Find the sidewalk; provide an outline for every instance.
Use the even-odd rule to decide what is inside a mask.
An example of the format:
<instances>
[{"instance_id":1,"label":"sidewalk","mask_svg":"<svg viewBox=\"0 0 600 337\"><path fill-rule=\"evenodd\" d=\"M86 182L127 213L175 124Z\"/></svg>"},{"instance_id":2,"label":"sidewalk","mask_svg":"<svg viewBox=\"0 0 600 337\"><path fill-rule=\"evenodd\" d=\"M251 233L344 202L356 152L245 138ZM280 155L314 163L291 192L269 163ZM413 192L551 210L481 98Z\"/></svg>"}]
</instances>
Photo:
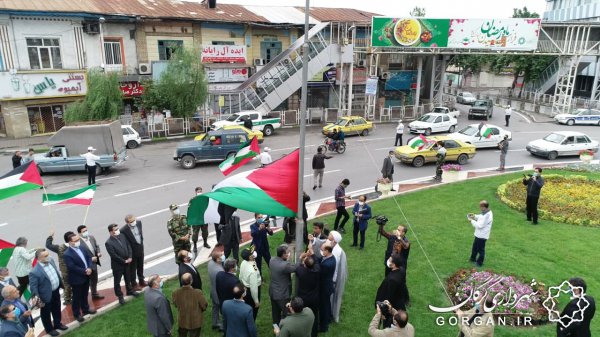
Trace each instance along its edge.
<instances>
[{"instance_id":1,"label":"sidewalk","mask_svg":"<svg viewBox=\"0 0 600 337\"><path fill-rule=\"evenodd\" d=\"M522 110L513 110L513 111L524 115L529 118L532 122L537 123L556 123L552 117L538 113L535 113Z\"/></svg>"},{"instance_id":2,"label":"sidewalk","mask_svg":"<svg viewBox=\"0 0 600 337\"><path fill-rule=\"evenodd\" d=\"M31 147L35 149L40 149L47 148L48 139L53 135L42 135L40 136L33 136L28 138L14 139L4 138L6 137L0 138L0 154L5 154L10 153L11 155L14 151L19 150L27 152L27 150Z\"/></svg>"},{"instance_id":3,"label":"sidewalk","mask_svg":"<svg viewBox=\"0 0 600 337\"><path fill-rule=\"evenodd\" d=\"M370 201L381 200L408 193L441 185L448 184L444 182L440 183L434 182L432 178L417 178L396 183L397 192L392 192L385 196L378 193L372 188L349 192L348 194L354 196L368 193L372 196ZM531 170L535 167L556 167L565 166L567 162L546 162L509 167L504 171L499 171L495 168L490 168L467 171L461 171L459 181L512 173L524 170ZM98 287L100 294L106 298L99 300L92 300L90 295L91 307L98 311L94 316L86 315L84 323L112 309L120 306L113 290L113 279L109 277L99 281ZM332 197L312 202L307 204L308 219L311 220L318 217L336 213L336 207ZM221 251L223 247L216 247L216 238L213 232L209 237L209 245L216 248L199 250L194 264L199 265L208 262L213 251ZM62 306L62 323L69 326L69 332L78 327L81 323L75 321L70 307ZM243 221L242 230L242 246L250 243L251 239L249 228L251 221ZM46 335L40 320L38 320L35 327L39 337ZM168 258L173 259L172 251L168 251L161 258ZM177 274L161 276L167 279L176 279ZM148 264L152 263L157 259L148 259L145 264L148 269ZM347 201L346 206L351 207L355 201ZM274 227L274 231L280 231L282 227ZM599 160L594 160L593 164L598 164ZM34 317L39 316L39 312L35 312ZM126 301L132 298L126 297Z\"/></svg>"}]
</instances>

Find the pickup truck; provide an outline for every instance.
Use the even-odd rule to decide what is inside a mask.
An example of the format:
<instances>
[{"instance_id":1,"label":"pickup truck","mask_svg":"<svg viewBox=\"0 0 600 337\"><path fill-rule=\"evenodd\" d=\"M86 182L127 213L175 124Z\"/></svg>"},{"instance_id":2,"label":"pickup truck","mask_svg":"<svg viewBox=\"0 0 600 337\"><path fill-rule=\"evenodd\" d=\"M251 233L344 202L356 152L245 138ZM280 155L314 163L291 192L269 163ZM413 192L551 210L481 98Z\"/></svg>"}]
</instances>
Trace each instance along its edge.
<instances>
[{"instance_id":1,"label":"pickup truck","mask_svg":"<svg viewBox=\"0 0 600 337\"><path fill-rule=\"evenodd\" d=\"M264 115L258 111L240 111L242 112L235 113L225 120L216 122L211 125L211 130L217 130L227 125L244 125L244 120L246 116L250 118L253 125L252 129L263 132L264 136L269 136L273 134L274 130L282 127L281 118L268 115Z\"/></svg>"},{"instance_id":2,"label":"pickup truck","mask_svg":"<svg viewBox=\"0 0 600 337\"><path fill-rule=\"evenodd\" d=\"M473 106L469 109L468 116L469 121L475 117L482 117L486 120L492 119L494 105L493 101L489 99L482 99L474 101Z\"/></svg>"},{"instance_id":3,"label":"pickup truck","mask_svg":"<svg viewBox=\"0 0 600 337\"><path fill-rule=\"evenodd\" d=\"M186 141L179 143L173 155L173 159L181 164L184 169L191 169L195 167L197 162L217 162L222 161L231 156L235 155L242 145L248 141L248 134L244 131L240 129L219 129L221 130L211 131L199 140Z\"/></svg>"},{"instance_id":4,"label":"pickup truck","mask_svg":"<svg viewBox=\"0 0 600 337\"><path fill-rule=\"evenodd\" d=\"M440 113L445 114L456 119L460 116L460 111L456 109L450 109L449 107L439 106L437 107L435 107L429 112L434 113Z\"/></svg>"},{"instance_id":5,"label":"pickup truck","mask_svg":"<svg viewBox=\"0 0 600 337\"><path fill-rule=\"evenodd\" d=\"M113 167L121 165L127 160L127 154L122 134L120 122L116 121L109 124L83 125L77 126L66 126L59 130L55 135L50 138L48 142L50 149L47 153L33 155L40 174L56 172L70 172L79 171L84 172L86 161L81 155L87 152L87 147L91 146L97 149L95 153L101 159L96 163L97 175Z\"/></svg>"}]
</instances>

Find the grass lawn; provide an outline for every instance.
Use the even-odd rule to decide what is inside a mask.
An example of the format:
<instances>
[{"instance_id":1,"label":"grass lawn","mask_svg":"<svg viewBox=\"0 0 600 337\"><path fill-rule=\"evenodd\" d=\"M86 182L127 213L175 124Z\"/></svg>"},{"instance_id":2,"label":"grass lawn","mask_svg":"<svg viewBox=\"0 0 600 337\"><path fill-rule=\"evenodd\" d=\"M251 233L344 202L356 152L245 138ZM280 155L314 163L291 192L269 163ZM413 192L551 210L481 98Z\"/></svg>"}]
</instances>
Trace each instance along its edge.
<instances>
[{"instance_id":1,"label":"grass lawn","mask_svg":"<svg viewBox=\"0 0 600 337\"><path fill-rule=\"evenodd\" d=\"M597 266L600 254L595 243L600 242L600 229L541 221L537 227L524 220L525 216L500 203L496 196L497 186L509 179L520 177L520 173L515 174L467 181L407 194L396 199L411 224L408 235L412 243L407 276L411 302L408 312L418 335L456 336L456 327L436 325L436 315L428 309L428 305L448 306L449 302L425 256L425 252L443 282L458 269L471 266L468 261L473 237L473 227L465 220L465 213L478 213L478 202L482 199L489 199L494 215L494 225L486 249L485 269L514 274L550 285L557 285L575 275L586 279L589 294L598 298L600 275ZM342 245L347 254L349 265L349 278L343 303L340 323L330 325L330 332L321 336L367 336L367 327L375 312L373 306L375 293L383 277L385 241L376 242L377 227L373 221L368 229L365 249L361 251L351 247L351 229L344 237ZM120 336L148 336L143 298L139 298L123 306L85 324L70 334L77 337ZM526 337L555 335L555 324L541 327L527 328L497 327L495 337ZM390 220L387 227L388 232L405 221L393 198L371 204L375 215L385 214ZM268 290L266 285L262 291L262 304L257 321L260 336L272 336ZM211 330L210 306L204 317L205 322L202 336L223 336ZM206 265L200 267L206 295L210 293ZM168 282L164 291L169 298L177 285L173 282ZM272 250L283 240L281 234L270 238ZM600 319L592 322L592 331L600 332ZM334 223L331 216L324 219L329 224ZM600 174L587 174L600 180ZM268 285L269 276L267 268L265 278ZM423 248L417 242L417 237Z\"/></svg>"}]
</instances>

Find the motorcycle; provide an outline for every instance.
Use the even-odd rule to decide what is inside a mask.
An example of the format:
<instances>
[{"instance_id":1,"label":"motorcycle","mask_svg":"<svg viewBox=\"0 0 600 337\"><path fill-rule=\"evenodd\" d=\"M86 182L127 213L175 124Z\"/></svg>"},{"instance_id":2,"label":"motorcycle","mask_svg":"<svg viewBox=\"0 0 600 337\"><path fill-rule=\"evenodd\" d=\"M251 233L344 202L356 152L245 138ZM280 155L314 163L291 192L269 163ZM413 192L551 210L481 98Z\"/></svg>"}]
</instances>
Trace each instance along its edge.
<instances>
[{"instance_id":1,"label":"motorcycle","mask_svg":"<svg viewBox=\"0 0 600 337\"><path fill-rule=\"evenodd\" d=\"M344 142L340 141L335 141L329 138L325 138L324 145L320 145L321 150L324 155L328 151L332 152L336 152L340 154L344 153L346 149L346 145Z\"/></svg>"}]
</instances>

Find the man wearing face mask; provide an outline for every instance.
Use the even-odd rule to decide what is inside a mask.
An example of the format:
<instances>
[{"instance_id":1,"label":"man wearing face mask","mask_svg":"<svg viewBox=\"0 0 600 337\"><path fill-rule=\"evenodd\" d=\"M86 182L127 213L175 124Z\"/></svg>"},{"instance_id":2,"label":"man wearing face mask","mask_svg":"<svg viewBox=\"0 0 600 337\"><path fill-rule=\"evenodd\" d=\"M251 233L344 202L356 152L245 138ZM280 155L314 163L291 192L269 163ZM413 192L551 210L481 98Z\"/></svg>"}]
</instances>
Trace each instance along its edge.
<instances>
[{"instance_id":1,"label":"man wearing face mask","mask_svg":"<svg viewBox=\"0 0 600 337\"><path fill-rule=\"evenodd\" d=\"M178 205L174 204L170 204L169 208L172 214L171 219L167 223L167 228L168 232L172 239L176 263L179 264L178 256L178 252L181 250L191 251L191 246L190 242L191 230L187 223L187 217L184 215L182 215Z\"/></svg>"},{"instance_id":2,"label":"man wearing face mask","mask_svg":"<svg viewBox=\"0 0 600 337\"><path fill-rule=\"evenodd\" d=\"M21 296L17 288L12 286L5 286L2 291L2 296L4 300L0 305L13 305L16 309L16 318L25 326L34 326L32 318L32 313L27 304L20 299Z\"/></svg>"},{"instance_id":3,"label":"man wearing face mask","mask_svg":"<svg viewBox=\"0 0 600 337\"><path fill-rule=\"evenodd\" d=\"M387 264L391 271L382 282L379 287L376 294L376 302L381 302L388 301L394 309L406 310L406 306L409 301L409 294L406 283L406 271L402 265L402 257L398 254L393 254L388 260ZM389 327L392 323L391 317L386 317L387 321L384 327Z\"/></svg>"},{"instance_id":4,"label":"man wearing face mask","mask_svg":"<svg viewBox=\"0 0 600 337\"><path fill-rule=\"evenodd\" d=\"M392 159L394 155L394 151L389 151L388 156L387 155L384 159L383 164L381 171L382 175L382 178L387 179L392 183L393 183L394 166ZM391 191L395 191L392 186Z\"/></svg>"},{"instance_id":5,"label":"man wearing face mask","mask_svg":"<svg viewBox=\"0 0 600 337\"><path fill-rule=\"evenodd\" d=\"M97 269L100 264L100 259L101 255L100 249L94 236L90 235L88 230L85 225L81 225L76 229L81 238L82 243L81 248L86 251L87 254L92 257L92 273L90 276L90 290L92 295L92 299L103 299L104 297L99 294L97 290L98 278L98 273Z\"/></svg>"},{"instance_id":6,"label":"man wearing face mask","mask_svg":"<svg viewBox=\"0 0 600 337\"><path fill-rule=\"evenodd\" d=\"M269 286L269 293L271 301L272 315L273 324L279 324L282 318L286 318L287 312L286 305L289 301L291 288L291 274L295 272L298 266L289 262L290 253L287 245L283 244L277 248L277 257L271 259L269 266L271 275L271 282Z\"/></svg>"},{"instance_id":7,"label":"man wearing face mask","mask_svg":"<svg viewBox=\"0 0 600 337\"><path fill-rule=\"evenodd\" d=\"M193 232L192 236L193 250L195 256L197 256L197 246L198 238L201 231L202 237L204 243L203 247L209 249L212 247L207 243L208 237L208 224L196 224L188 223L192 228L192 232ZM195 196L198 196L202 194L202 187L195 187ZM191 204L191 198L189 204L187 205Z\"/></svg>"},{"instance_id":8,"label":"man wearing face mask","mask_svg":"<svg viewBox=\"0 0 600 337\"><path fill-rule=\"evenodd\" d=\"M386 248L384 263L385 267L385 276L387 276L391 270L387 265L387 262L392 254L399 254L401 255L404 268L407 268L407 262L410 251L410 242L406 236L407 228L402 225L398 225L397 229L390 233L386 232L384 226L380 224L379 229L379 233L388 240L387 250Z\"/></svg>"},{"instance_id":9,"label":"man wearing face mask","mask_svg":"<svg viewBox=\"0 0 600 337\"><path fill-rule=\"evenodd\" d=\"M237 283L232 290L232 299L226 301L223 305L223 318L225 337L257 337L257 329L252 314L252 310L250 306L244 302L243 298L246 294L246 289L242 283Z\"/></svg>"},{"instance_id":10,"label":"man wearing face mask","mask_svg":"<svg viewBox=\"0 0 600 337\"><path fill-rule=\"evenodd\" d=\"M237 265L237 261L233 259L227 259L224 263L224 271L217 273L216 278L217 292L221 309L225 301L233 299L233 290L236 284L240 282L236 275Z\"/></svg>"},{"instance_id":11,"label":"man wearing face mask","mask_svg":"<svg viewBox=\"0 0 600 337\"><path fill-rule=\"evenodd\" d=\"M192 275L191 287L195 289L202 289L202 281L199 272L193 264L195 256L193 253L185 250L181 250L178 254L179 262L179 271L178 276L179 278L180 286L183 286L182 277L184 274L188 273Z\"/></svg>"},{"instance_id":12,"label":"man wearing face mask","mask_svg":"<svg viewBox=\"0 0 600 337\"><path fill-rule=\"evenodd\" d=\"M255 213L255 222L250 227L252 239L251 245L255 246L255 251L257 255L256 262L259 271L262 273L262 260L264 259L267 265L269 265L271 259L271 255L269 249L268 235L273 236L273 231L268 224L267 217L259 213Z\"/></svg>"},{"instance_id":13,"label":"man wearing face mask","mask_svg":"<svg viewBox=\"0 0 600 337\"><path fill-rule=\"evenodd\" d=\"M121 305L125 304L120 283L124 276L127 295L136 297L140 295L135 292L131 285L130 275L128 271L128 267L132 260L132 251L128 241L120 234L120 231L117 224L112 224L107 227L110 235L105 244L106 249L111 258L111 268L113 273L114 291Z\"/></svg>"},{"instance_id":14,"label":"man wearing face mask","mask_svg":"<svg viewBox=\"0 0 600 337\"><path fill-rule=\"evenodd\" d=\"M126 224L121 227L120 231L131 247L132 251L132 261L128 265L128 271L131 284L131 287L135 289L138 285L140 289L146 286L144 274L144 240L142 222L136 219L134 215L129 214L124 219ZM136 276L138 281L136 284Z\"/></svg>"},{"instance_id":15,"label":"man wearing face mask","mask_svg":"<svg viewBox=\"0 0 600 337\"><path fill-rule=\"evenodd\" d=\"M321 251L321 245L325 243L328 237L323 233L324 223L320 222L313 222L313 234L309 234L308 237L309 244L308 245L309 249L315 257L317 259L322 258Z\"/></svg>"},{"instance_id":16,"label":"man wearing face mask","mask_svg":"<svg viewBox=\"0 0 600 337\"><path fill-rule=\"evenodd\" d=\"M332 253L333 249L328 243L321 246L321 253L322 257L319 262L320 267L319 290L320 295L319 298L319 332L327 332L331 319L331 314L332 310L330 298L335 291L334 282L334 275L336 267L336 260Z\"/></svg>"},{"instance_id":17,"label":"man wearing face mask","mask_svg":"<svg viewBox=\"0 0 600 337\"><path fill-rule=\"evenodd\" d=\"M88 299L90 276L92 272L91 267L92 262L90 256L80 248L80 239L78 235L73 233L69 235L68 239L69 243L69 248L65 251L64 256L65 263L68 271L69 282L72 288L73 294L72 305L72 309L74 317L77 321L82 322L85 320L83 316L87 314L95 314L96 310L90 309Z\"/></svg>"},{"instance_id":18,"label":"man wearing face mask","mask_svg":"<svg viewBox=\"0 0 600 337\"><path fill-rule=\"evenodd\" d=\"M338 231L338 225L340 232L345 233L344 227L349 218L349 215L346 209L345 203L347 199L350 199L350 196L346 195L345 189L351 184L347 178L342 180L342 181L335 190L334 195L336 206L337 211L336 216L334 223L334 230ZM341 224L339 223L341 219Z\"/></svg>"},{"instance_id":19,"label":"man wearing face mask","mask_svg":"<svg viewBox=\"0 0 600 337\"><path fill-rule=\"evenodd\" d=\"M262 280L259 270L256 263L257 252L250 249L244 249L241 254L243 260L240 266L239 280L243 283L247 290L244 299L245 302L252 307L254 320L256 320L260 304L260 287Z\"/></svg>"},{"instance_id":20,"label":"man wearing face mask","mask_svg":"<svg viewBox=\"0 0 600 337\"><path fill-rule=\"evenodd\" d=\"M12 337L18 336L29 337L35 337L35 332L33 328L25 326L18 320L17 313L19 313L19 309L13 305L4 305L0 307L0 322L2 323L1 328L1 336Z\"/></svg>"},{"instance_id":21,"label":"man wearing face mask","mask_svg":"<svg viewBox=\"0 0 600 337\"><path fill-rule=\"evenodd\" d=\"M213 251L211 255L211 260L208 261L208 266L207 266L210 284L210 294L212 305L212 328L215 330L222 330L222 325L219 318L220 310L219 299L217 289L216 277L219 272L224 271L223 264L225 260L224 257L222 260L222 253L217 251Z\"/></svg>"},{"instance_id":22,"label":"man wearing face mask","mask_svg":"<svg viewBox=\"0 0 600 337\"><path fill-rule=\"evenodd\" d=\"M477 264L480 268L483 264L485 256L485 248L486 242L489 238L493 221L493 213L489 208L489 204L485 199L479 202L481 213L480 215L468 214L467 217L471 223L475 230L470 261Z\"/></svg>"},{"instance_id":23,"label":"man wearing face mask","mask_svg":"<svg viewBox=\"0 0 600 337\"><path fill-rule=\"evenodd\" d=\"M163 281L160 276L155 274L150 276L148 280L148 290L145 292L144 299L147 317L147 327L149 332L155 337L164 337L172 335L174 321L170 303L166 296L162 293Z\"/></svg>"},{"instance_id":24,"label":"man wearing face mask","mask_svg":"<svg viewBox=\"0 0 600 337\"><path fill-rule=\"evenodd\" d=\"M544 185L544 180L541 174L543 169L538 167L539 168L535 168L534 173L528 177L524 175L522 182L527 187L526 210L527 217L527 221L531 221L534 225L538 224L538 203L541 192L541 190Z\"/></svg>"},{"instance_id":25,"label":"man wearing face mask","mask_svg":"<svg viewBox=\"0 0 600 337\"><path fill-rule=\"evenodd\" d=\"M9 273L9 269L5 267L0 267L0 302L1 302L5 299L1 296L1 292L3 288L9 285L17 287L16 286Z\"/></svg>"},{"instance_id":26,"label":"man wearing face mask","mask_svg":"<svg viewBox=\"0 0 600 337\"><path fill-rule=\"evenodd\" d=\"M59 263L59 267L63 281L64 285L64 289L63 296L64 300L63 304L67 305L71 304L72 298L72 289L69 283L68 271L64 259L64 255L65 251L69 248L69 243L68 245L70 235L75 233L71 231L66 232L63 237L65 242L64 244L53 244L54 236L54 230L52 230L46 240L46 249L53 252L57 254Z\"/></svg>"},{"instance_id":27,"label":"man wearing face mask","mask_svg":"<svg viewBox=\"0 0 600 337\"><path fill-rule=\"evenodd\" d=\"M360 231L360 250L364 249L365 238L365 234L368 226L368 220L372 217L371 211L371 207L366 203L367 195L360 195L358 201L353 208L354 221L353 222L353 242L352 247L357 247L358 235Z\"/></svg>"}]
</instances>

